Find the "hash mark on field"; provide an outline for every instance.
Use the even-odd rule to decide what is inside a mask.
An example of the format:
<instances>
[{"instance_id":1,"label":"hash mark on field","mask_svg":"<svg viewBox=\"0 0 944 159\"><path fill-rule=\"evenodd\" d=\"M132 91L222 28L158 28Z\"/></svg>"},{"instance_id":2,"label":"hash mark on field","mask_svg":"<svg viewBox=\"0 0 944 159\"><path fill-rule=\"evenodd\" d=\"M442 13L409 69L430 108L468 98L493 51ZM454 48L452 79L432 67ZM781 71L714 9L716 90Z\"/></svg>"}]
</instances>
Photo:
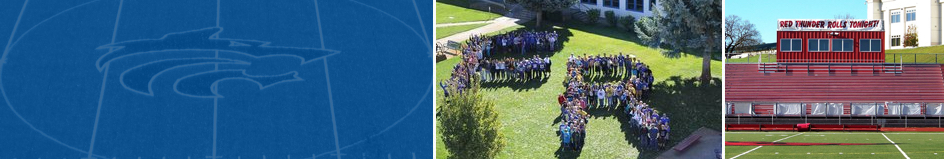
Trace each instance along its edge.
<instances>
[{"instance_id":1,"label":"hash mark on field","mask_svg":"<svg viewBox=\"0 0 944 159\"><path fill-rule=\"evenodd\" d=\"M729 159L734 159L749 153L758 149L764 146L759 146L750 150L735 156ZM798 134L797 134L790 136L777 140L773 141L774 142L778 142L789 138L803 134L805 133L800 133Z\"/></svg>"}]
</instances>

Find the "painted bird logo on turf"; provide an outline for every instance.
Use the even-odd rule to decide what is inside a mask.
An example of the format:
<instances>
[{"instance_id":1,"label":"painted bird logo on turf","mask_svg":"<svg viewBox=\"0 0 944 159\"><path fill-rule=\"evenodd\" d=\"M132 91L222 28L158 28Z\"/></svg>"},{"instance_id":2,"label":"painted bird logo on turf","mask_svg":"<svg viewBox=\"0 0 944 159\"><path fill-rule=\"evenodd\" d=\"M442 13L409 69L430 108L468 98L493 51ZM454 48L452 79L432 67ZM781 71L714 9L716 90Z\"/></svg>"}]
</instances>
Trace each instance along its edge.
<instances>
[{"instance_id":1,"label":"painted bird logo on turf","mask_svg":"<svg viewBox=\"0 0 944 159\"><path fill-rule=\"evenodd\" d=\"M339 53L338 51L323 49L289 47L269 46L269 42L250 40L217 38L219 34L223 29L219 27L211 27L202 29L168 34L158 39L149 39L125 41L101 46L96 49L111 50L97 59L96 66L100 72L106 71L112 62L127 57L145 54L153 54L168 53L178 51L218 51L242 54L255 58L270 56L290 56L300 58L303 64ZM205 98L221 97L217 92L215 85L221 80L238 79L254 82L262 89L281 83L302 80L298 75L297 70L277 75L263 76L246 74L245 69L226 69L224 70L211 70L182 77L175 82L173 88L179 94L186 96ZM190 58L176 58L162 59L138 65L124 71L120 76L120 82L127 90L144 95L153 96L152 84L156 77L170 70L187 67L212 64L224 64L253 65L249 62L233 59L213 57L194 57Z\"/></svg>"}]
</instances>

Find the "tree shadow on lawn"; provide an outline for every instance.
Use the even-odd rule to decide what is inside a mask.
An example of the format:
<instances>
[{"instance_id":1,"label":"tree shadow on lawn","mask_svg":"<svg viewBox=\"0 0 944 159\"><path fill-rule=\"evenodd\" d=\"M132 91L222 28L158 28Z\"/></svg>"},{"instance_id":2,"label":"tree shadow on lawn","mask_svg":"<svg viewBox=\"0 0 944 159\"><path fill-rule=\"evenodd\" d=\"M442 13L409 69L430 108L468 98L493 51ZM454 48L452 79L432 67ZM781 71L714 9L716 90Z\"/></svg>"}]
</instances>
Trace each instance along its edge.
<instances>
[{"instance_id":1,"label":"tree shadow on lawn","mask_svg":"<svg viewBox=\"0 0 944 159\"><path fill-rule=\"evenodd\" d=\"M651 97L647 103L661 114L668 114L671 120L670 122L671 130L669 143L666 144L665 150L657 151L640 146L640 134L635 127L624 121L629 121L629 117L621 113L617 116L621 122L621 130L624 131L627 143L633 144L640 153L638 158L655 158L664 151L669 150L680 141L701 127L710 128L716 130L720 130L721 126L721 93L721 80L718 78L713 78L709 84L700 83L697 78L693 78L683 79L678 76L673 76L666 80L655 84L651 93Z\"/></svg>"},{"instance_id":2,"label":"tree shadow on lawn","mask_svg":"<svg viewBox=\"0 0 944 159\"><path fill-rule=\"evenodd\" d=\"M634 124L629 123L630 119L623 111L624 108L612 106L588 106L587 112L590 116L587 122L594 122L595 119L602 118L615 117L621 124L620 128L624 133L624 140L629 144L633 145L640 154L636 157L641 158L655 158L663 152L668 150L700 127L705 127L720 130L721 126L721 80L718 78L713 78L710 84L701 84L697 78L692 78L684 79L678 76L674 76L664 81L654 84L650 99L646 101L650 106L659 111L660 114L668 114L671 120L671 128L670 141L666 145L665 150L655 150L644 147L641 138L642 133ZM558 158L574 158L579 157L580 152L570 151L563 151L560 147L555 154ZM560 124L563 119L559 116L553 121L552 125Z\"/></svg>"},{"instance_id":3,"label":"tree shadow on lawn","mask_svg":"<svg viewBox=\"0 0 944 159\"><path fill-rule=\"evenodd\" d=\"M510 80L501 80L493 82L487 82L482 84L482 87L486 89L508 87L516 91L525 91L538 88L542 86L547 82L549 77L556 73L562 73L553 71L567 71L553 68L564 68L561 66L566 64L566 61L552 61L551 70L546 77L522 81ZM496 49L488 58L491 59L503 59L507 58L518 59L531 58L536 55L542 58L552 56L561 51L525 51L528 53L522 54L517 50L500 50ZM563 28L543 27L539 28L533 27L533 23L523 25L528 26L520 28L508 32L535 31L556 31L558 35L557 46L557 50L563 50L563 43L568 41L574 35L567 29ZM499 34L504 34L509 32L496 33Z\"/></svg>"},{"instance_id":4,"label":"tree shadow on lawn","mask_svg":"<svg viewBox=\"0 0 944 159\"><path fill-rule=\"evenodd\" d=\"M545 26L556 25L565 28L573 29L598 35L630 42L638 44L644 46L648 46L642 42L638 37L634 30L631 32L623 28L616 28L611 26L599 24L597 25L591 25L575 21L570 21L568 22L549 22L544 24L550 24ZM682 54L676 54L676 56L672 56L672 54L667 54L667 52L661 52L663 56L671 58L678 58L678 55L685 54L698 57L702 57L701 50L682 50ZM714 56L721 57L721 50L716 50L718 51L712 53L713 58ZM712 61L719 61L721 60L712 58ZM668 49L670 48L662 47L662 49Z\"/></svg>"}]
</instances>

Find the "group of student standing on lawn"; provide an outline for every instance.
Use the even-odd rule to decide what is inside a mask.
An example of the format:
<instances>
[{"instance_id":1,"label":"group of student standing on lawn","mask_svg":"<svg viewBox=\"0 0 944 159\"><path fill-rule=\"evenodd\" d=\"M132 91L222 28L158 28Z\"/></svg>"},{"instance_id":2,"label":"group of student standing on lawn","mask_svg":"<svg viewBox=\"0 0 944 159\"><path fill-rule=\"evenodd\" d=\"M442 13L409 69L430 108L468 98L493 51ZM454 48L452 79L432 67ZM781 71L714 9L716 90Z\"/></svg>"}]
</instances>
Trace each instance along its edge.
<instances>
[{"instance_id":1,"label":"group of student standing on lawn","mask_svg":"<svg viewBox=\"0 0 944 159\"><path fill-rule=\"evenodd\" d=\"M548 78L551 68L551 62L550 57L541 57L534 55L530 58L496 58L494 56L500 53L509 53L520 50L522 57L526 51L555 51L556 47L556 40L558 36L556 32L514 31L493 36L476 35L472 35L465 44L461 48L460 62L454 67L450 78L440 82L440 86L443 90L446 97L450 96L452 92L460 93L470 85L472 76L480 76L483 82L504 81L529 81L533 79Z\"/></svg>"},{"instance_id":2,"label":"group of student standing on lawn","mask_svg":"<svg viewBox=\"0 0 944 159\"><path fill-rule=\"evenodd\" d=\"M662 149L668 140L669 120L666 115L659 115L658 111L654 110L639 99L647 99L653 80L652 73L645 64L631 56L625 56L621 54L612 56L586 56L579 57L571 55L567 63L567 78L565 82L567 87L564 94L558 95L558 100L561 107L563 121L560 127L562 146L566 148L579 151L582 147L586 131L587 114L585 110L591 107L604 108L624 108L623 112L631 118L627 121L640 137L641 146L648 149ZM624 77L619 81L604 83L590 83L584 82L585 78L594 76L603 78L610 77Z\"/></svg>"},{"instance_id":3,"label":"group of student standing on lawn","mask_svg":"<svg viewBox=\"0 0 944 159\"><path fill-rule=\"evenodd\" d=\"M526 56L526 53L543 52L552 52L558 50L557 43L558 35L556 31L552 32L544 31L512 31L505 33L492 36L478 35L473 35L467 40L466 44L462 49L463 53L467 52L476 53L479 57L484 59L492 57L497 54L502 53L517 53L521 56Z\"/></svg>"}]
</instances>

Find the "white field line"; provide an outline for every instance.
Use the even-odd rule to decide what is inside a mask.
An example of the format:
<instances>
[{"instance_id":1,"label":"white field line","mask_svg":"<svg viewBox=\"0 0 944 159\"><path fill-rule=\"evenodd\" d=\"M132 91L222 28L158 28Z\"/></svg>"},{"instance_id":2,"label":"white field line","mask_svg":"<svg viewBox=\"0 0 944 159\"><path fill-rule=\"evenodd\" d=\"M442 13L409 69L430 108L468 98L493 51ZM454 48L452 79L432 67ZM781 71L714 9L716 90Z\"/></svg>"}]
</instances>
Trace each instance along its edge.
<instances>
[{"instance_id":1,"label":"white field line","mask_svg":"<svg viewBox=\"0 0 944 159\"><path fill-rule=\"evenodd\" d=\"M907 155L895 142L891 140L883 133L882 134L883 136L897 148L906 159L910 159L909 155L908 157Z\"/></svg>"},{"instance_id":2,"label":"white field line","mask_svg":"<svg viewBox=\"0 0 944 159\"><path fill-rule=\"evenodd\" d=\"M749 153L753 151L762 147L764 146L759 146L757 147L756 147L750 150L735 156L729 159L734 159ZM783 140L796 136L803 134L805 133L800 133L798 134L797 134L790 136L777 140L773 141L774 142L782 141Z\"/></svg>"},{"instance_id":3,"label":"white field line","mask_svg":"<svg viewBox=\"0 0 944 159\"><path fill-rule=\"evenodd\" d=\"M764 146L759 146L757 147L756 147L750 150L735 156L729 159L734 159L746 154L751 152Z\"/></svg>"}]
</instances>

